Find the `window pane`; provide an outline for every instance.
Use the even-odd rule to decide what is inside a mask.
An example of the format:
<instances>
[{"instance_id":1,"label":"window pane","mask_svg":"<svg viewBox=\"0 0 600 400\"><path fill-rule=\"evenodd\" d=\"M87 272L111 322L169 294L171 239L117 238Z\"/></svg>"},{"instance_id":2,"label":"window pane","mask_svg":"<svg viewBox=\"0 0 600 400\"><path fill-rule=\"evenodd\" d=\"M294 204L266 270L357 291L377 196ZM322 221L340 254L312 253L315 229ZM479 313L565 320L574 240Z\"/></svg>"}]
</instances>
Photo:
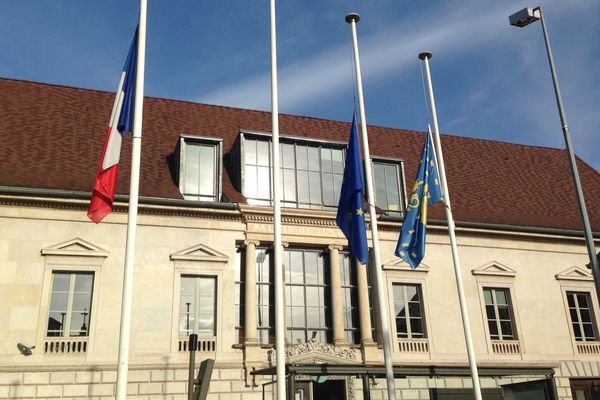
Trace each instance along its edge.
<instances>
[{"instance_id":1,"label":"window pane","mask_svg":"<svg viewBox=\"0 0 600 400\"><path fill-rule=\"evenodd\" d=\"M504 339L512 339L513 335L513 331L511 322L509 321L501 321L500 324L502 332L503 338Z\"/></svg>"},{"instance_id":2,"label":"window pane","mask_svg":"<svg viewBox=\"0 0 600 400\"><path fill-rule=\"evenodd\" d=\"M258 167L257 172L257 198L262 199L270 199L270 171L268 167Z\"/></svg>"},{"instance_id":3,"label":"window pane","mask_svg":"<svg viewBox=\"0 0 600 400\"><path fill-rule=\"evenodd\" d=\"M585 323L587 324L583 324L583 329L586 339L590 340L595 338L594 331L593 327L591 323Z\"/></svg>"},{"instance_id":4,"label":"window pane","mask_svg":"<svg viewBox=\"0 0 600 400\"><path fill-rule=\"evenodd\" d=\"M411 328L411 332L414 333L421 333L423 332L422 321L420 318L411 318L410 320Z\"/></svg>"},{"instance_id":5,"label":"window pane","mask_svg":"<svg viewBox=\"0 0 600 400\"><path fill-rule=\"evenodd\" d=\"M308 147L308 170L311 171L317 171L317 173L320 169L319 160L319 149L315 147Z\"/></svg>"},{"instance_id":6,"label":"window pane","mask_svg":"<svg viewBox=\"0 0 600 400\"><path fill-rule=\"evenodd\" d=\"M317 172L309 172L310 199L310 204L321 204L321 179L320 181L321 175Z\"/></svg>"},{"instance_id":7,"label":"window pane","mask_svg":"<svg viewBox=\"0 0 600 400\"><path fill-rule=\"evenodd\" d=\"M310 192L309 185L308 172L304 171L298 171L297 175L298 185L297 190L298 188L298 202L304 204L308 204L310 200Z\"/></svg>"},{"instance_id":8,"label":"window pane","mask_svg":"<svg viewBox=\"0 0 600 400\"><path fill-rule=\"evenodd\" d=\"M304 170L304 171L308 170L308 163L307 146L297 145L296 148L296 159L297 169L300 170Z\"/></svg>"},{"instance_id":9,"label":"window pane","mask_svg":"<svg viewBox=\"0 0 600 400\"><path fill-rule=\"evenodd\" d=\"M52 293L51 301L50 306L50 311L65 311L67 310L68 298L68 293Z\"/></svg>"},{"instance_id":10,"label":"window pane","mask_svg":"<svg viewBox=\"0 0 600 400\"><path fill-rule=\"evenodd\" d=\"M589 308L588 302L588 298L587 294L578 294L577 296L577 300L580 308Z\"/></svg>"},{"instance_id":11,"label":"window pane","mask_svg":"<svg viewBox=\"0 0 600 400\"><path fill-rule=\"evenodd\" d=\"M215 151L214 146L209 146L204 145L200 146L199 145L200 151L198 163L199 167L199 194L203 195L214 196L215 194Z\"/></svg>"},{"instance_id":12,"label":"window pane","mask_svg":"<svg viewBox=\"0 0 600 400\"><path fill-rule=\"evenodd\" d=\"M491 292L492 291L488 289L484 289L483 291L484 297L484 301L486 305L493 304Z\"/></svg>"},{"instance_id":13,"label":"window pane","mask_svg":"<svg viewBox=\"0 0 600 400\"><path fill-rule=\"evenodd\" d=\"M327 173L331 173L332 171L332 165L331 160L332 158L331 149L325 148L321 148L321 160L322 172Z\"/></svg>"},{"instance_id":14,"label":"window pane","mask_svg":"<svg viewBox=\"0 0 600 400\"><path fill-rule=\"evenodd\" d=\"M295 168L294 161L294 146L293 144L285 143L281 143L280 148L281 146L281 166L284 168L291 168L291 169Z\"/></svg>"},{"instance_id":15,"label":"window pane","mask_svg":"<svg viewBox=\"0 0 600 400\"><path fill-rule=\"evenodd\" d=\"M393 210L400 210L400 203L398 181L398 168L394 165L387 165L385 169L385 174L387 193L387 197L388 209Z\"/></svg>"},{"instance_id":16,"label":"window pane","mask_svg":"<svg viewBox=\"0 0 600 400\"><path fill-rule=\"evenodd\" d=\"M70 281L70 274L66 273L53 273L53 280L52 291L55 292L67 292L69 291Z\"/></svg>"},{"instance_id":17,"label":"window pane","mask_svg":"<svg viewBox=\"0 0 600 400\"><path fill-rule=\"evenodd\" d=\"M256 142L257 144L257 165L262 166L269 166L270 152L269 146L269 142L260 140Z\"/></svg>"},{"instance_id":18,"label":"window pane","mask_svg":"<svg viewBox=\"0 0 600 400\"><path fill-rule=\"evenodd\" d=\"M343 162L343 151L340 149L333 149L332 152L332 168L334 173L337 174L343 174L344 167Z\"/></svg>"},{"instance_id":19,"label":"window pane","mask_svg":"<svg viewBox=\"0 0 600 400\"><path fill-rule=\"evenodd\" d=\"M375 189L376 205L383 209L388 209L386 189L385 180L385 173L383 165L375 163L372 165L373 169L374 183Z\"/></svg>"},{"instance_id":20,"label":"window pane","mask_svg":"<svg viewBox=\"0 0 600 400\"><path fill-rule=\"evenodd\" d=\"M491 336L497 336L498 334L498 328L495 321L490 321L492 320L488 321L488 325Z\"/></svg>"},{"instance_id":21,"label":"window pane","mask_svg":"<svg viewBox=\"0 0 600 400\"><path fill-rule=\"evenodd\" d=\"M581 329L579 325L579 324L574 323L573 325L574 333L576 339L581 339L582 335Z\"/></svg>"},{"instance_id":22,"label":"window pane","mask_svg":"<svg viewBox=\"0 0 600 400\"><path fill-rule=\"evenodd\" d=\"M296 202L296 179L294 170L284 170L282 175L283 188L284 186L283 195L283 200L288 201Z\"/></svg>"},{"instance_id":23,"label":"window pane","mask_svg":"<svg viewBox=\"0 0 600 400\"><path fill-rule=\"evenodd\" d=\"M200 150L199 146L192 145L190 144L186 144L185 149L185 170L184 174L185 178L184 189L184 194L199 194L199 187L198 187L200 168L199 162L200 156Z\"/></svg>"},{"instance_id":24,"label":"window pane","mask_svg":"<svg viewBox=\"0 0 600 400\"><path fill-rule=\"evenodd\" d=\"M508 306L498 306L498 310L499 318L503 320L510 320L510 314Z\"/></svg>"},{"instance_id":25,"label":"window pane","mask_svg":"<svg viewBox=\"0 0 600 400\"><path fill-rule=\"evenodd\" d=\"M496 296L497 304L500 305L507 305L507 299L506 294L504 290L496 290Z\"/></svg>"},{"instance_id":26,"label":"window pane","mask_svg":"<svg viewBox=\"0 0 600 400\"><path fill-rule=\"evenodd\" d=\"M575 303L574 294L570 293L567 293L567 298L569 307L575 307Z\"/></svg>"},{"instance_id":27,"label":"window pane","mask_svg":"<svg viewBox=\"0 0 600 400\"><path fill-rule=\"evenodd\" d=\"M75 277L75 289L74 287L75 292L82 292L91 293L93 284L93 274L76 274Z\"/></svg>"},{"instance_id":28,"label":"window pane","mask_svg":"<svg viewBox=\"0 0 600 400\"><path fill-rule=\"evenodd\" d=\"M257 167L248 165L247 164L245 168L244 183L244 195L248 198L256 198L258 193L257 180Z\"/></svg>"}]
</instances>

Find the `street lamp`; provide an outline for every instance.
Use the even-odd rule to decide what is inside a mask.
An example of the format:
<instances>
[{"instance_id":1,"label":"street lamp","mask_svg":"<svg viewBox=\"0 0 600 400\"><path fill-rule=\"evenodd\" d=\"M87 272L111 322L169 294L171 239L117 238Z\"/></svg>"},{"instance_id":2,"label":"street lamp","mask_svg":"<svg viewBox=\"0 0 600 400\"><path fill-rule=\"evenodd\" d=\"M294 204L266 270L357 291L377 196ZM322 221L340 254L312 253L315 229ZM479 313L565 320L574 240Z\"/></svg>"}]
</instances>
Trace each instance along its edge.
<instances>
[{"instance_id":1,"label":"street lamp","mask_svg":"<svg viewBox=\"0 0 600 400\"><path fill-rule=\"evenodd\" d=\"M600 272L599 261L595 249L593 238L580 181L580 179L574 154L569 130L560 91L549 39L541 7L525 8L510 16L509 19L510 24L519 27L524 27L537 20L541 20L547 53L549 63L559 112L565 141L576 191L579 209L584 229L584 234L593 275L597 295L600 301Z\"/></svg>"}]
</instances>

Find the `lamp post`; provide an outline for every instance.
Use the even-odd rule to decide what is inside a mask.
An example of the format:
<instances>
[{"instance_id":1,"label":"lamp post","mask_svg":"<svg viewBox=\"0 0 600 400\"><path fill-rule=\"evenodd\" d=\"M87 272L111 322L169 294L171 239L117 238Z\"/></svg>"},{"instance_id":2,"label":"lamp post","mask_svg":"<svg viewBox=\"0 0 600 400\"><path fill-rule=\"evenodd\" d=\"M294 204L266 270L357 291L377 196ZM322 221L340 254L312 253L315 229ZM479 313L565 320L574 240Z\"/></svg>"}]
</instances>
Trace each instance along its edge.
<instances>
[{"instance_id":1,"label":"lamp post","mask_svg":"<svg viewBox=\"0 0 600 400\"><path fill-rule=\"evenodd\" d=\"M559 85L546 26L543 16L542 10L539 6L535 8L525 8L510 16L509 19L510 24L519 27L524 27L537 20L541 20L549 64L551 72L564 138L568 154L575 187L576 191L579 209L583 225L588 254L593 275L597 295L600 301L600 270L598 258L596 254L592 233L581 186L579 174L573 149L569 130L561 96Z\"/></svg>"}]
</instances>

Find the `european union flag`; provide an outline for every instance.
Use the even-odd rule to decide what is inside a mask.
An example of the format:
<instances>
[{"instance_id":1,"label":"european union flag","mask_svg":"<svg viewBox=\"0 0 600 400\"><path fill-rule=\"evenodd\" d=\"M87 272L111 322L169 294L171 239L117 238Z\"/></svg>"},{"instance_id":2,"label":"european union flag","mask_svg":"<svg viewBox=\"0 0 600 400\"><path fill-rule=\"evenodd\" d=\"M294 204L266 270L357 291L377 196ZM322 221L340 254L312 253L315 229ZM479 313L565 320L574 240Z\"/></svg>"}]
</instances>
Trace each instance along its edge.
<instances>
[{"instance_id":1,"label":"european union flag","mask_svg":"<svg viewBox=\"0 0 600 400\"><path fill-rule=\"evenodd\" d=\"M408 263L412 269L417 268L424 256L425 250L427 215L427 206L442 200L442 195L434 151L431 142L431 133L429 132L425 140L415 182L404 218L403 225L395 252L396 256L400 257Z\"/></svg>"},{"instance_id":2,"label":"european union flag","mask_svg":"<svg viewBox=\"0 0 600 400\"><path fill-rule=\"evenodd\" d=\"M360 150L358 139L356 120L354 115L346 156L346 160L340 197L337 213L336 222L348 240L348 245L350 253L362 263L367 265L368 259L368 247L366 233L366 227L363 209L363 197L364 185L362 173Z\"/></svg>"}]
</instances>

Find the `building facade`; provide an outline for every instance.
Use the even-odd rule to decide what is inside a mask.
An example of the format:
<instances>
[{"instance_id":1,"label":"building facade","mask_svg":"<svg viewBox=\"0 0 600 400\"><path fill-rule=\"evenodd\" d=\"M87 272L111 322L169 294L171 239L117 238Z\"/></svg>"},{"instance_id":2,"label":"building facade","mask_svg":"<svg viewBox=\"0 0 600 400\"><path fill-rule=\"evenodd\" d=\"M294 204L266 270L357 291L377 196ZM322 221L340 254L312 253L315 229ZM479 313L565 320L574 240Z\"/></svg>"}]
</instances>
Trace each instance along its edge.
<instances>
[{"instance_id":1,"label":"building facade","mask_svg":"<svg viewBox=\"0 0 600 400\"><path fill-rule=\"evenodd\" d=\"M136 251L128 392L131 398L187 398L189 333L199 334L197 360L215 359L209 393L209 399L272 399L275 391L273 224L270 176L270 117L268 113L149 98L145 105L140 207ZM126 232L129 143L124 141L115 211L97 226L85 216L112 95L102 92L4 79L0 79L0 133L5 143L0 171L0 297L3 341L0 345L0 398L114 398ZM470 325L485 399L594 399L600 392L600 335L597 324L599 308L571 185L566 155L558 150L444 135L442 139L447 161ZM379 307L376 300L374 265L360 265L347 252L347 241L334 222L350 124L302 117L282 116L283 256L285 286L286 360L290 389L296 399L386 399ZM430 209L426 256L416 271L393 255L406 202L406 187L412 186L424 133L372 126L370 136L385 291L398 399L473 399L447 228L440 204ZM600 174L581 162L582 180L594 231L600 231Z\"/></svg>"}]
</instances>

